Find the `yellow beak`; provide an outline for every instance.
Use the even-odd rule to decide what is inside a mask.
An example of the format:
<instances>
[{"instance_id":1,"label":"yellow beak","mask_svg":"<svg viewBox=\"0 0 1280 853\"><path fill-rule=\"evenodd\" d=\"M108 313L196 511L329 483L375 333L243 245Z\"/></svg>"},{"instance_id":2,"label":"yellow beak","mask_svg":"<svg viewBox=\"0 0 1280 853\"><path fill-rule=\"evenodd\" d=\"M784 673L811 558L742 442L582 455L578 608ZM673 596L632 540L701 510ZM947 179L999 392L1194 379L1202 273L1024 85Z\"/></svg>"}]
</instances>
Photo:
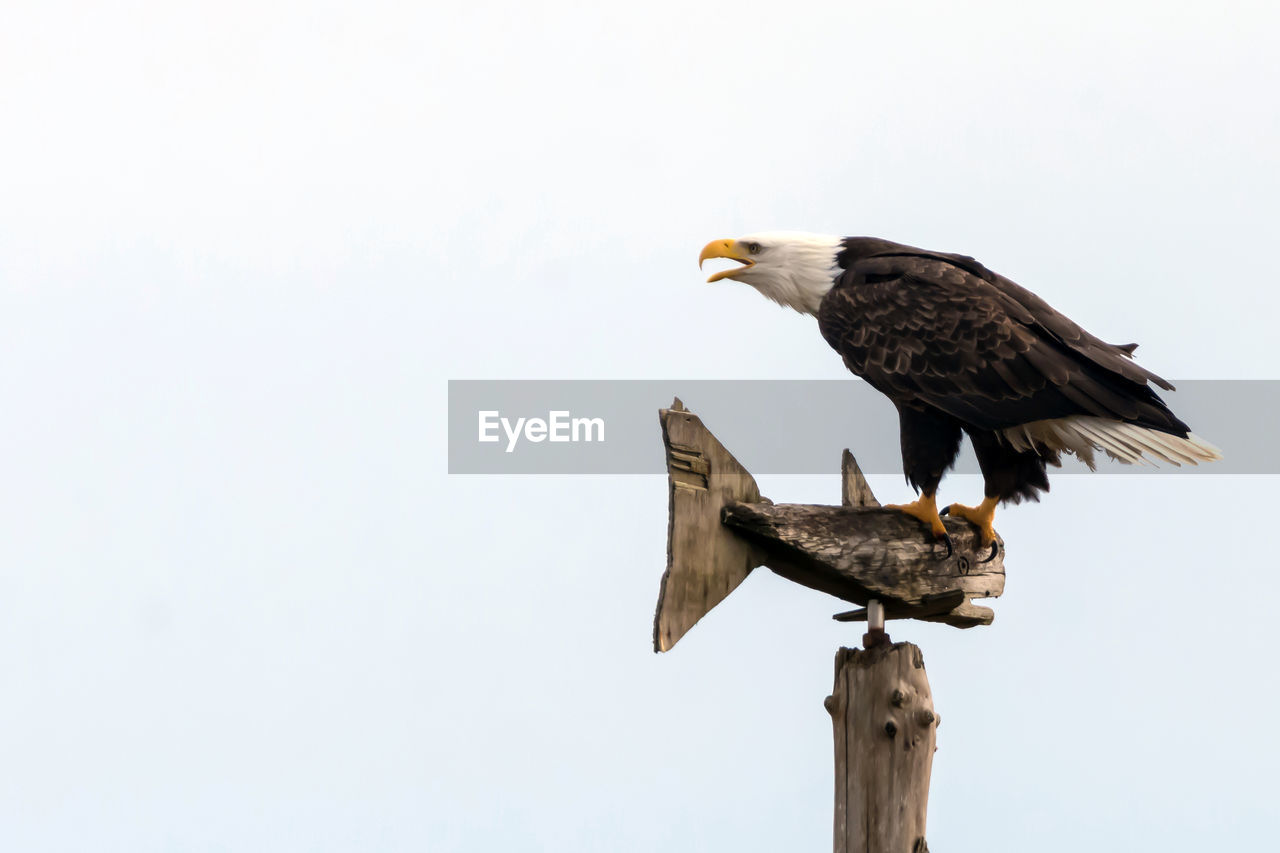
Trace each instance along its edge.
<instances>
[{"instance_id":1,"label":"yellow beak","mask_svg":"<svg viewBox=\"0 0 1280 853\"><path fill-rule=\"evenodd\" d=\"M748 267L753 266L755 262L749 258L747 252L739 247L736 241L727 239L712 241L704 247L699 257L699 267L701 268L705 260L715 258L725 258L737 261ZM707 279L708 283L732 277L744 268L731 268L715 273Z\"/></svg>"}]
</instances>

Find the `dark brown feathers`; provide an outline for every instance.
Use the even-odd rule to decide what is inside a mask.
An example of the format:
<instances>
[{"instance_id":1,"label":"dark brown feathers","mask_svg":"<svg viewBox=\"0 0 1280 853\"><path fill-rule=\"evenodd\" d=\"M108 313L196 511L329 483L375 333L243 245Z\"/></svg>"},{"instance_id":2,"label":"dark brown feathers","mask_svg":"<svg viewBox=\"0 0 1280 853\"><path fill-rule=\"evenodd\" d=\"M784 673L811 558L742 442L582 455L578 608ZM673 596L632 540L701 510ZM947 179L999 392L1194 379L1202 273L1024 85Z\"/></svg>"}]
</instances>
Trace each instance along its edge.
<instances>
[{"instance_id":1,"label":"dark brown feathers","mask_svg":"<svg viewBox=\"0 0 1280 853\"><path fill-rule=\"evenodd\" d=\"M838 259L843 271L817 311L820 328L827 341L840 353L848 367L902 407L938 409L977 429L994 430L1034 421L1079 414L1116 419L1185 437L1188 427L1172 414L1147 383L1171 390L1171 384L1131 361L1135 344L1116 346L1094 337L1032 293L966 256L928 252L872 238L849 238Z\"/></svg>"}]
</instances>

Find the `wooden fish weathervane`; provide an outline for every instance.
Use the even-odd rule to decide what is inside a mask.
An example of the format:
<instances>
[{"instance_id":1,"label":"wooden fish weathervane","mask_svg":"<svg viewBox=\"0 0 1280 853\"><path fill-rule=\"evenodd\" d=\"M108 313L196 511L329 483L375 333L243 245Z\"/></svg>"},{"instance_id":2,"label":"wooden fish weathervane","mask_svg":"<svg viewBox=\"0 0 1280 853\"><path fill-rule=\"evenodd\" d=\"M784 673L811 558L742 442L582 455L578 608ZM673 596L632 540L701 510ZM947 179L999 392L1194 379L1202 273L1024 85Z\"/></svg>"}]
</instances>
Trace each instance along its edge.
<instances>
[{"instance_id":1,"label":"wooden fish weathervane","mask_svg":"<svg viewBox=\"0 0 1280 853\"><path fill-rule=\"evenodd\" d=\"M992 623L994 611L971 600L1002 595L1005 579L1002 544L991 560L981 563L977 529L966 521L949 518L944 522L955 546L941 559L935 540L911 516L880 507L848 449L842 459L842 506L779 504L761 496L754 478L679 399L660 414L669 480L668 562L660 587L653 634L655 652L669 651L693 625L737 587L755 567L765 566L787 579L861 606L834 616L839 621L869 621L861 649L841 649L837 652L835 685L825 704L833 719L836 762L835 853L923 853L929 779L938 723L918 646L891 642L885 630L884 619L917 619L968 628Z\"/></svg>"},{"instance_id":2,"label":"wooden fish weathervane","mask_svg":"<svg viewBox=\"0 0 1280 853\"><path fill-rule=\"evenodd\" d=\"M668 555L654 625L654 651L668 651L704 615L741 583L752 569L763 565L787 579L865 607L879 601L887 618L913 618L966 628L993 622L992 609L971 603L971 599L1000 596L1004 587L1003 546L989 563L977 559L976 529L963 520L948 518L945 523L956 547L942 560L937 547L911 516L881 508L847 449L842 464L843 506L778 504L760 495L755 479L679 399L660 413L668 469L670 509ZM866 609L836 616L846 622L867 618Z\"/></svg>"}]
</instances>

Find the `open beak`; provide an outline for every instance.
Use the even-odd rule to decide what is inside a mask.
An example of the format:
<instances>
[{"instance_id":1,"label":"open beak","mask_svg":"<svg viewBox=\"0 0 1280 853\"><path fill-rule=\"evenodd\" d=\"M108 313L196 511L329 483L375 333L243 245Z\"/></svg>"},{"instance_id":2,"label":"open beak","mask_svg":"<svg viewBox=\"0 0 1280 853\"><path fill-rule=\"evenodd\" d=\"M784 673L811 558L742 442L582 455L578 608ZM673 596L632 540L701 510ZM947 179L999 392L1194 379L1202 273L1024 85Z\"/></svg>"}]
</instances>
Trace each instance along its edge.
<instances>
[{"instance_id":1,"label":"open beak","mask_svg":"<svg viewBox=\"0 0 1280 853\"><path fill-rule=\"evenodd\" d=\"M707 259L718 258L726 258L743 263L745 267L727 269L713 274L707 279L708 283L732 277L747 267L753 266L755 262L749 258L746 251L738 246L737 241L725 239L712 241L705 246L699 257L699 268Z\"/></svg>"}]
</instances>

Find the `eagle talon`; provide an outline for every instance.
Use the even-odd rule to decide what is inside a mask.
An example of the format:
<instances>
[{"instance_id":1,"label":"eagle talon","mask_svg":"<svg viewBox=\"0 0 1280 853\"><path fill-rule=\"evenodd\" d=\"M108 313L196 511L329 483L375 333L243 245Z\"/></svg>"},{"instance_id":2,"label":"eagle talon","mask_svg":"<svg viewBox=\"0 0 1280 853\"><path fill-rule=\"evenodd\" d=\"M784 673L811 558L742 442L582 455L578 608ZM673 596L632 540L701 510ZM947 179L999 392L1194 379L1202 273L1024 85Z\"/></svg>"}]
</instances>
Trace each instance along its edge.
<instances>
[{"instance_id":1,"label":"eagle talon","mask_svg":"<svg viewBox=\"0 0 1280 853\"><path fill-rule=\"evenodd\" d=\"M934 493L925 493L913 503L904 505L894 504L887 505L883 508L901 512L928 526L930 533L935 540L944 540L947 547L947 554L940 559L949 559L954 553L954 548L952 540L939 516Z\"/></svg>"},{"instance_id":2,"label":"eagle talon","mask_svg":"<svg viewBox=\"0 0 1280 853\"><path fill-rule=\"evenodd\" d=\"M998 500L993 497L986 497L977 507L970 507L960 504L952 504L943 509L940 514L948 514L966 521L977 528L977 541L976 548L981 551L989 548L984 558L979 560L980 564L990 563L999 554L999 543L992 524Z\"/></svg>"},{"instance_id":3,"label":"eagle talon","mask_svg":"<svg viewBox=\"0 0 1280 853\"><path fill-rule=\"evenodd\" d=\"M951 505L947 505L941 509L938 513L940 517L942 516L946 516L950 515Z\"/></svg>"},{"instance_id":4,"label":"eagle talon","mask_svg":"<svg viewBox=\"0 0 1280 853\"><path fill-rule=\"evenodd\" d=\"M945 532L941 537L937 537L935 541L942 541L946 546L946 554L941 557L935 558L941 561L945 561L950 559L954 554L954 548L953 541L950 535Z\"/></svg>"}]
</instances>

